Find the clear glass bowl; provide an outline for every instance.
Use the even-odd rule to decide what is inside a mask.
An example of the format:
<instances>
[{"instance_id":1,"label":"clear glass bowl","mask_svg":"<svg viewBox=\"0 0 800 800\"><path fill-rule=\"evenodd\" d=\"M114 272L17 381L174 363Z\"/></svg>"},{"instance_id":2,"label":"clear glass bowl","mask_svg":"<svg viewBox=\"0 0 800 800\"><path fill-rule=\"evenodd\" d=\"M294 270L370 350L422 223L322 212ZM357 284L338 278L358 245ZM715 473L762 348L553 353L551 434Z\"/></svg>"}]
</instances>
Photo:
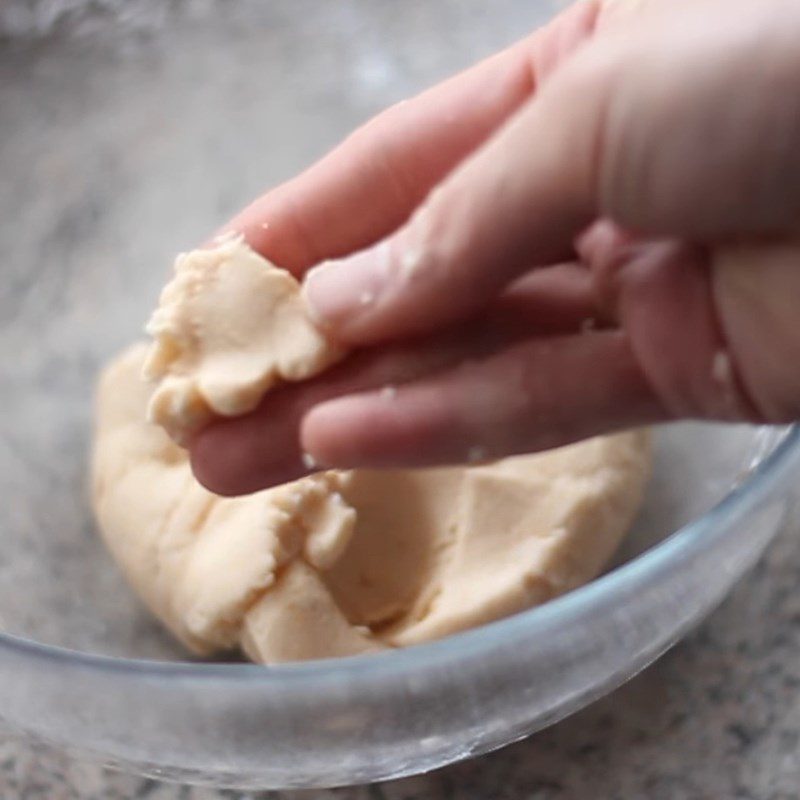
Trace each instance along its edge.
<instances>
[{"instance_id":1,"label":"clear glass bowl","mask_svg":"<svg viewBox=\"0 0 800 800\"><path fill-rule=\"evenodd\" d=\"M88 512L86 470L92 384L99 364L137 335L177 250L191 246L258 191L296 172L369 114L524 34L551 13L551 4L501 0L488 7L483 0L304 2L188 0L184 3L9 0L0 10L0 29L15 35L0 41L0 236L3 280L0 286L0 528L3 538L0 591L0 719L12 729L89 757L161 777L241 787L304 787L356 783L418 772L502 745L553 722L625 681L666 649L720 601L778 530L800 462L800 432L724 426L674 425L657 432L655 475L642 513L613 570L592 584L540 608L440 642L383 655L268 668L236 663L190 663L140 606L99 542Z\"/></svg>"}]
</instances>

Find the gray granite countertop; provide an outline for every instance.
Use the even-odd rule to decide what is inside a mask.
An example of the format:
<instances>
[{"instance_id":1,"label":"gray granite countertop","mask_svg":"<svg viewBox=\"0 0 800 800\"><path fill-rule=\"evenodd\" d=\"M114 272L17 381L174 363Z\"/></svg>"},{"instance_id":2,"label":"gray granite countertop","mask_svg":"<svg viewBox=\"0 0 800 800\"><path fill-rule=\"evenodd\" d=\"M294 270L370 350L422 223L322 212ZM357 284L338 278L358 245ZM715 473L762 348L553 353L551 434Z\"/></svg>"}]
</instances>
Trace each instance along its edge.
<instances>
[{"instance_id":1,"label":"gray granite countertop","mask_svg":"<svg viewBox=\"0 0 800 800\"><path fill-rule=\"evenodd\" d=\"M796 591L800 580L800 514L796 514L753 573L743 580L719 610L656 664L612 694L556 726L492 754L421 776L373 786L322 791L250 793L169 785L101 769L9 739L0 739L0 796L5 800L68 800L105 800L143 798L150 800L385 800L712 800L796 800L800 794L800 592Z\"/></svg>"}]
</instances>

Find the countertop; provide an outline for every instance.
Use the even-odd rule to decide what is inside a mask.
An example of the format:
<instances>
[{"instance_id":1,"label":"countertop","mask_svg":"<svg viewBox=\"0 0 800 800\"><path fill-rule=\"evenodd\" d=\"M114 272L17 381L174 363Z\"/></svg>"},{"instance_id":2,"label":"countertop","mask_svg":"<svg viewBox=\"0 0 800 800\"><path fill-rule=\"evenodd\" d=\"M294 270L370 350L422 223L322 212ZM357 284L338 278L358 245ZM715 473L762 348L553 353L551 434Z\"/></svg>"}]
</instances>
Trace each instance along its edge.
<instances>
[{"instance_id":1,"label":"countertop","mask_svg":"<svg viewBox=\"0 0 800 800\"><path fill-rule=\"evenodd\" d=\"M152 800L380 800L754 800L796 800L800 794L800 591L800 513L796 512L755 570L745 578L717 611L668 654L622 688L561 723L500 751L426 775L367 787L319 791L250 793L170 785L106 770L8 739L0 739L0 796L5 800L132 800L137 797Z\"/></svg>"}]
</instances>

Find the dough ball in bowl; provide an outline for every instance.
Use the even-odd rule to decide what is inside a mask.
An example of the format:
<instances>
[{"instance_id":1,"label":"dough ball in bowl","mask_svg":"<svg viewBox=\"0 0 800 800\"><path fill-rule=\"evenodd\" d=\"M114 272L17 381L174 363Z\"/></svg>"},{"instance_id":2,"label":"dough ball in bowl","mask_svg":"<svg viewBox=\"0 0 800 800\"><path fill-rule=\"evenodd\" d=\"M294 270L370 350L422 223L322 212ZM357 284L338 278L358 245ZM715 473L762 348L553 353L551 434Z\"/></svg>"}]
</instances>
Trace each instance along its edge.
<instances>
[{"instance_id":1,"label":"dough ball in bowl","mask_svg":"<svg viewBox=\"0 0 800 800\"><path fill-rule=\"evenodd\" d=\"M107 543L131 584L155 615L192 651L205 656L240 647L254 661L275 662L348 655L402 646L437 638L540 604L591 579L601 570L628 528L640 504L650 465L648 434L642 430L597 438L545 453L475 466L412 471L328 471L242 498L221 498L205 490L193 477L186 452L145 417L153 388L140 379L147 347L139 344L119 356L106 370L99 385L93 469L93 507Z\"/></svg>"}]
</instances>

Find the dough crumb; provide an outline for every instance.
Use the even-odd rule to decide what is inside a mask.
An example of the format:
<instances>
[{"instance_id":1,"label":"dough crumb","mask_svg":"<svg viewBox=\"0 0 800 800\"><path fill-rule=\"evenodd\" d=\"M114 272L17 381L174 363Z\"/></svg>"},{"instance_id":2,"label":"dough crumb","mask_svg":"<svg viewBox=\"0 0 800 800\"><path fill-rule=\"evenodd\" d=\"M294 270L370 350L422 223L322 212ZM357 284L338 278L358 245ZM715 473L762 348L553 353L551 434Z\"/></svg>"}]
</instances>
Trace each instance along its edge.
<instances>
[{"instance_id":1,"label":"dough crumb","mask_svg":"<svg viewBox=\"0 0 800 800\"><path fill-rule=\"evenodd\" d=\"M472 464L486 460L487 456L487 453L485 448L479 445L476 445L469 448L467 456L467 462Z\"/></svg>"},{"instance_id":2,"label":"dough crumb","mask_svg":"<svg viewBox=\"0 0 800 800\"><path fill-rule=\"evenodd\" d=\"M376 247L375 254L376 262L378 271L384 275L388 275L391 269L392 265L390 246L388 240L384 240Z\"/></svg>"},{"instance_id":3,"label":"dough crumb","mask_svg":"<svg viewBox=\"0 0 800 800\"><path fill-rule=\"evenodd\" d=\"M723 386L727 386L731 384L733 375L731 358L728 353L722 350L718 350L715 354L712 361L711 375L713 380L717 383Z\"/></svg>"},{"instance_id":4,"label":"dough crumb","mask_svg":"<svg viewBox=\"0 0 800 800\"><path fill-rule=\"evenodd\" d=\"M422 259L422 252L416 248L405 251L402 256L400 262L401 274L404 280L409 280L420 267Z\"/></svg>"}]
</instances>

